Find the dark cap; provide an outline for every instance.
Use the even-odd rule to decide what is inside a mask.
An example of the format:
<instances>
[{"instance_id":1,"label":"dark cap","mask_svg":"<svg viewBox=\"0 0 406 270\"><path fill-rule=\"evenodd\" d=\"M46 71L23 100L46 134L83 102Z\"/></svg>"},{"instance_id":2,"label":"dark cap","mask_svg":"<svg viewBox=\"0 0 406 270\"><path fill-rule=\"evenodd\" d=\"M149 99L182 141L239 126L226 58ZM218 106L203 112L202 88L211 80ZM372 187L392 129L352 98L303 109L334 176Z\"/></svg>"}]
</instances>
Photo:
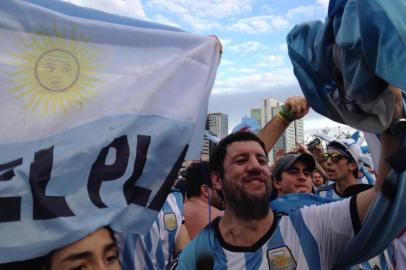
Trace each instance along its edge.
<instances>
[{"instance_id":1,"label":"dark cap","mask_svg":"<svg viewBox=\"0 0 406 270\"><path fill-rule=\"evenodd\" d=\"M285 171L291 167L295 162L300 161L304 162L309 171L313 171L315 168L315 161L312 155L308 154L294 153L289 153L276 162L272 172L274 178L280 181L282 172Z\"/></svg>"}]
</instances>

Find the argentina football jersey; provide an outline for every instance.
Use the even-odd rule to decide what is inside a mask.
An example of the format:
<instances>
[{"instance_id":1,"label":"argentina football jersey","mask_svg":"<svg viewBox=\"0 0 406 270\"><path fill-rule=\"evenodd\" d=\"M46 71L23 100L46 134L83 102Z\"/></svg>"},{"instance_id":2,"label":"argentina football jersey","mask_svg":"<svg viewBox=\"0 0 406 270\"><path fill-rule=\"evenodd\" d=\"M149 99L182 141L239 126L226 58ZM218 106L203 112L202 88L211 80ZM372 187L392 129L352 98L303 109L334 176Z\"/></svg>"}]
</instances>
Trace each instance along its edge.
<instances>
[{"instance_id":1,"label":"argentina football jersey","mask_svg":"<svg viewBox=\"0 0 406 270\"><path fill-rule=\"evenodd\" d=\"M162 208L152 226L151 230L146 234L142 236L128 233L116 235L118 242L123 269L135 270L136 269L165 269L170 262L174 252L175 242L179 232L183 219L183 197L181 193L173 189L172 191L168 196Z\"/></svg>"},{"instance_id":2,"label":"argentina football jersey","mask_svg":"<svg viewBox=\"0 0 406 270\"><path fill-rule=\"evenodd\" d=\"M325 269L332 269L335 259L339 253L354 236L354 225L351 217L356 212L355 203L350 203L353 199L346 199L341 201L315 206L306 206L297 210L293 210L287 215L275 215L274 221L267 233L251 247L238 247L227 244L222 237L218 225L220 219L217 219L206 227L204 231L192 240L180 256L178 269L200 269L203 260L209 262L208 257L212 258L212 269L285 269L310 270Z\"/></svg>"},{"instance_id":3,"label":"argentina football jersey","mask_svg":"<svg viewBox=\"0 0 406 270\"><path fill-rule=\"evenodd\" d=\"M323 198L334 199L341 199L342 197L337 192L335 188L335 183L332 183L332 184L325 186L324 186L320 188L316 191L316 195L317 195Z\"/></svg>"}]
</instances>

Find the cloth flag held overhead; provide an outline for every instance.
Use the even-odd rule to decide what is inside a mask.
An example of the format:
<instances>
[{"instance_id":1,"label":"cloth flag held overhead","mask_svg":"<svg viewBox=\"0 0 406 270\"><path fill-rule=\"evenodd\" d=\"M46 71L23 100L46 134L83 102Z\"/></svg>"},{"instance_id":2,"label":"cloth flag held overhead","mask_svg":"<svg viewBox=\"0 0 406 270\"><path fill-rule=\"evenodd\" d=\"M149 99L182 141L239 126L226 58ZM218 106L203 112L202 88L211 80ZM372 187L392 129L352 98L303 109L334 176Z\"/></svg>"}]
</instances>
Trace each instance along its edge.
<instances>
[{"instance_id":1,"label":"cloth flag held overhead","mask_svg":"<svg viewBox=\"0 0 406 270\"><path fill-rule=\"evenodd\" d=\"M219 60L218 43L214 38L194 35L175 28L118 16L72 5L61 1L41 0L17 1L0 1L0 119L2 126L0 137L0 263L26 259L43 255L50 251L79 239L98 228L109 223L114 230L141 233L148 231L170 188L191 141L199 141L203 137L204 119Z\"/></svg>"}]
</instances>

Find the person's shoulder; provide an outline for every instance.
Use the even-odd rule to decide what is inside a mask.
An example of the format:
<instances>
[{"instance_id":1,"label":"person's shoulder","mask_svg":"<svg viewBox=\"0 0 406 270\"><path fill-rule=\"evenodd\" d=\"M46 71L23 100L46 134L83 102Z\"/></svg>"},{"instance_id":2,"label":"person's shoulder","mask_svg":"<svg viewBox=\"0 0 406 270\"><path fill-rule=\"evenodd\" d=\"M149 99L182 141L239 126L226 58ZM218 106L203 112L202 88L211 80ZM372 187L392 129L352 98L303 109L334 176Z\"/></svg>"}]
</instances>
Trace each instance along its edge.
<instances>
[{"instance_id":1,"label":"person's shoulder","mask_svg":"<svg viewBox=\"0 0 406 270\"><path fill-rule=\"evenodd\" d=\"M165 204L167 204L173 207L177 206L176 207L181 209L181 212L183 212L183 208L184 202L183 194L177 189L176 188L172 188L169 193L165 201Z\"/></svg>"},{"instance_id":2,"label":"person's shoulder","mask_svg":"<svg viewBox=\"0 0 406 270\"><path fill-rule=\"evenodd\" d=\"M220 217L218 217L207 225L200 233L189 242L185 248L181 253L179 257L178 269L213 269L209 267L206 267L213 264L214 260L214 254L213 247L214 249L215 228L218 224ZM203 266L203 268L200 267Z\"/></svg>"},{"instance_id":3,"label":"person's shoulder","mask_svg":"<svg viewBox=\"0 0 406 270\"><path fill-rule=\"evenodd\" d=\"M367 190L374 187L373 186L373 185L368 184L364 184L360 183L362 184L356 184L349 187L344 190L342 197L346 198L362 192Z\"/></svg>"},{"instance_id":4,"label":"person's shoulder","mask_svg":"<svg viewBox=\"0 0 406 270\"><path fill-rule=\"evenodd\" d=\"M174 187L172 187L168 195L169 196L173 196L182 198L183 201L183 193L178 188Z\"/></svg>"}]
</instances>

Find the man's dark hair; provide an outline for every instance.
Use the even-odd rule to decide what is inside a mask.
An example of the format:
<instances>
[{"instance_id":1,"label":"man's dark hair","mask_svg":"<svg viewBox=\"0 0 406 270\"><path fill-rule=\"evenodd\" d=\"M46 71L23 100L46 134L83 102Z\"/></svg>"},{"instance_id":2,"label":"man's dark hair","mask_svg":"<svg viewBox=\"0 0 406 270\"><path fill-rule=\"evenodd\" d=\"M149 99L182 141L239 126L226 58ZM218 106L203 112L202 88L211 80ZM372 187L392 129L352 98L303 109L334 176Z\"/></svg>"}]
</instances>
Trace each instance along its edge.
<instances>
[{"instance_id":1,"label":"man's dark hair","mask_svg":"<svg viewBox=\"0 0 406 270\"><path fill-rule=\"evenodd\" d=\"M56 249L47 254L47 255L27 260L23 261L9 262L11 263L0 264L0 270L51 270L51 261L54 254L58 249ZM116 240L114 236L114 232L112 230L109 226L102 227L106 229L107 229L114 243L116 244Z\"/></svg>"},{"instance_id":2,"label":"man's dark hair","mask_svg":"<svg viewBox=\"0 0 406 270\"><path fill-rule=\"evenodd\" d=\"M198 196L201 194L200 187L203 185L207 185L211 188L212 184L209 173L209 163L206 161L202 161L200 162L196 162L191 164L186 170L186 174L184 175L186 184L186 194L187 198L192 198L190 197Z\"/></svg>"},{"instance_id":3,"label":"man's dark hair","mask_svg":"<svg viewBox=\"0 0 406 270\"><path fill-rule=\"evenodd\" d=\"M264 151L265 155L268 155L266 150L265 145L261 139L253 133L245 131L238 131L227 136L220 141L216 146L210 156L210 167L211 171L216 171L220 173L222 179L224 175L224 161L227 151L227 146L235 142L250 141L254 141L259 143Z\"/></svg>"}]
</instances>

